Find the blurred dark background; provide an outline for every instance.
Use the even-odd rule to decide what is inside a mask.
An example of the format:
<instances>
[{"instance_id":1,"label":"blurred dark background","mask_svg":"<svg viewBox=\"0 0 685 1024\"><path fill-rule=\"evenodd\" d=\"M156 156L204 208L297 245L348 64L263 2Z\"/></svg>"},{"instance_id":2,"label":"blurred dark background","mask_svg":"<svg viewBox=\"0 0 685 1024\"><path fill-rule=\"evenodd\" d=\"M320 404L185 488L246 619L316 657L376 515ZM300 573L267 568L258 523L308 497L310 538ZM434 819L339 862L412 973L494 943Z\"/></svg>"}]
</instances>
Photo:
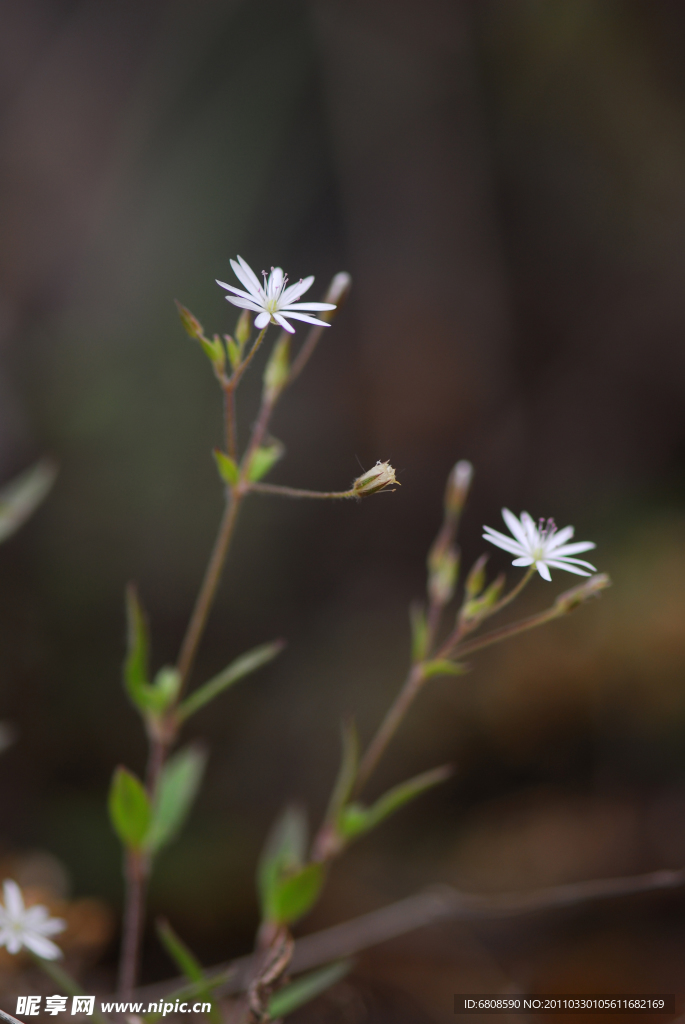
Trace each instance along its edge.
<instances>
[{"instance_id":1,"label":"blurred dark background","mask_svg":"<svg viewBox=\"0 0 685 1024\"><path fill-rule=\"evenodd\" d=\"M320 815L337 767L339 719L352 711L368 737L401 680L408 658L407 605L423 591L425 552L438 526L445 475L457 458L471 458L477 470L462 537L466 564L482 553L481 524L499 527L501 505L575 524L578 538L597 541L596 563L616 584L597 606L477 660L470 676L436 682L421 699L379 774L376 789L444 761L458 763L456 779L397 818L337 866L326 899L302 930L331 923L443 880L477 892L505 890L682 865L685 858L685 344L685 7L673 0L121 0L4 0L0 45L0 474L5 480L46 452L62 466L56 489L32 522L0 552L1 714L18 729L18 742L2 757L0 796L7 857L45 850L68 870L72 895L97 897L117 912L121 895L120 858L103 806L114 765L144 769L144 737L121 689L124 585L135 578L152 620L155 666L174 660L220 514L221 494L209 451L220 439L220 398L202 354L182 332L172 299L188 305L211 331L232 331L236 316L213 279L232 280L229 259L239 252L257 270L281 264L293 278L315 273L314 299L341 268L354 275L352 298L272 424L288 452L271 479L301 487L340 489L379 458L397 467L402 490L355 505L250 500L198 664L197 682L251 645L282 635L290 644L281 659L195 719L188 734L204 736L211 748L208 782L185 834L161 860L150 898L209 964L249 949L256 923L253 866L267 827L286 799L297 797ZM683 991L683 896L672 892L468 930L446 925L386 946L361 959L354 978L306 1019L448 1021L455 990ZM557 571L552 585L537 580L522 605L538 608L576 580ZM244 438L258 398L258 371L243 389L240 427ZM150 980L172 970L150 934L145 971ZM115 936L100 959L104 985L116 955ZM490 566L509 568L501 551Z\"/></svg>"}]
</instances>

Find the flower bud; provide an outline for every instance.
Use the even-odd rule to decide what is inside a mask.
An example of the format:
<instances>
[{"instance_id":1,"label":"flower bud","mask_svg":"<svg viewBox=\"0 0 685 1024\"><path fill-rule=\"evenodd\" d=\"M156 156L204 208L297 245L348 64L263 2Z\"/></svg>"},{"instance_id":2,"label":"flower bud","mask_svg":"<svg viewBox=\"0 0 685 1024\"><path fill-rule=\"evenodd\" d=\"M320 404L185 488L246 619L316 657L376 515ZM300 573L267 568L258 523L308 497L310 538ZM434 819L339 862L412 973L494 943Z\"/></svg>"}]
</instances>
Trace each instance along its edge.
<instances>
[{"instance_id":1,"label":"flower bud","mask_svg":"<svg viewBox=\"0 0 685 1024\"><path fill-rule=\"evenodd\" d=\"M488 560L489 555L485 554L479 557L472 567L468 574L465 584L466 597L470 600L477 597L482 591L485 584L485 566Z\"/></svg>"},{"instance_id":2,"label":"flower bud","mask_svg":"<svg viewBox=\"0 0 685 1024\"><path fill-rule=\"evenodd\" d=\"M289 360L290 346L290 340L287 335L277 340L264 372L264 399L269 405L276 399L288 380L290 364Z\"/></svg>"},{"instance_id":3,"label":"flower bud","mask_svg":"<svg viewBox=\"0 0 685 1024\"><path fill-rule=\"evenodd\" d=\"M378 461L374 467L353 481L352 489L356 497L364 497L386 489L395 484L399 486L399 482L396 479L394 468L387 461L383 462Z\"/></svg>"},{"instance_id":4,"label":"flower bud","mask_svg":"<svg viewBox=\"0 0 685 1024\"><path fill-rule=\"evenodd\" d=\"M449 603L453 595L457 580L459 565L459 550L452 545L442 547L434 546L429 555L428 562L429 573L428 586L428 593L431 603L441 607Z\"/></svg>"},{"instance_id":5,"label":"flower bud","mask_svg":"<svg viewBox=\"0 0 685 1024\"><path fill-rule=\"evenodd\" d=\"M250 337L252 324L250 311L244 309L238 319L235 330L235 340L241 348L246 344Z\"/></svg>"},{"instance_id":6,"label":"flower bud","mask_svg":"<svg viewBox=\"0 0 685 1024\"><path fill-rule=\"evenodd\" d=\"M448 477L444 501L446 518L453 520L457 519L461 512L465 503L473 476L473 467L471 463L465 460L460 460L453 468Z\"/></svg>"}]
</instances>

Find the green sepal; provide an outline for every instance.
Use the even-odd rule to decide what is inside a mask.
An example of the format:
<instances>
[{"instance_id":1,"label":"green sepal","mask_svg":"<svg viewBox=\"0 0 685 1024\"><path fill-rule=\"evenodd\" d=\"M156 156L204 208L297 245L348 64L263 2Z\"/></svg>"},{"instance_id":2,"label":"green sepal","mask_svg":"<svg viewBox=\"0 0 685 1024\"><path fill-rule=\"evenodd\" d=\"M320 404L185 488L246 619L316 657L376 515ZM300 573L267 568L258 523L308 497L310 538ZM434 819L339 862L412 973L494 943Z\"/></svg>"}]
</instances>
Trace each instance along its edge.
<instances>
[{"instance_id":1,"label":"green sepal","mask_svg":"<svg viewBox=\"0 0 685 1024\"><path fill-rule=\"evenodd\" d=\"M231 486L236 486L239 480L240 474L239 468L235 460L225 453L218 449L214 449L213 454L220 476L224 483Z\"/></svg>"},{"instance_id":2,"label":"green sepal","mask_svg":"<svg viewBox=\"0 0 685 1024\"><path fill-rule=\"evenodd\" d=\"M224 339L231 367L233 371L240 365L242 358L243 347L229 335L224 335Z\"/></svg>"},{"instance_id":3,"label":"green sepal","mask_svg":"<svg viewBox=\"0 0 685 1024\"><path fill-rule=\"evenodd\" d=\"M267 363L264 373L264 399L268 404L276 398L287 382L289 373L290 339L286 334L277 341Z\"/></svg>"},{"instance_id":4,"label":"green sepal","mask_svg":"<svg viewBox=\"0 0 685 1024\"><path fill-rule=\"evenodd\" d=\"M453 767L444 766L421 774L392 788L370 807L357 803L349 804L344 810L340 819L340 831L344 838L351 840L371 830L399 809L422 793L442 782L453 774Z\"/></svg>"},{"instance_id":5,"label":"green sepal","mask_svg":"<svg viewBox=\"0 0 685 1024\"><path fill-rule=\"evenodd\" d=\"M211 340L206 337L201 323L189 310L176 300L176 305L184 328L191 338L198 341L218 374L223 372L226 359L225 351L221 341L217 335Z\"/></svg>"},{"instance_id":6,"label":"green sepal","mask_svg":"<svg viewBox=\"0 0 685 1024\"><path fill-rule=\"evenodd\" d=\"M428 644L428 628L427 619L424 607L417 603L413 603L410 608L410 616L412 647L412 661L415 663L421 661L426 657Z\"/></svg>"},{"instance_id":7,"label":"green sepal","mask_svg":"<svg viewBox=\"0 0 685 1024\"><path fill-rule=\"evenodd\" d=\"M318 899L325 879L325 866L321 863L313 861L292 874L281 876L269 892L269 898L265 908L265 919L276 924L292 924L309 911Z\"/></svg>"},{"instance_id":8,"label":"green sepal","mask_svg":"<svg viewBox=\"0 0 685 1024\"><path fill-rule=\"evenodd\" d=\"M465 601L459 614L459 618L463 621L469 621L488 614L498 600L504 587L505 581L505 576L501 573L485 590L480 597Z\"/></svg>"},{"instance_id":9,"label":"green sepal","mask_svg":"<svg viewBox=\"0 0 685 1024\"><path fill-rule=\"evenodd\" d=\"M169 955L179 969L190 982L194 983L199 987L197 993L200 999L211 1003L210 1017L217 1024L221 1024L222 1018L211 993L203 968L193 953L179 937L166 919L157 919L156 926L158 937Z\"/></svg>"},{"instance_id":10,"label":"green sepal","mask_svg":"<svg viewBox=\"0 0 685 1024\"><path fill-rule=\"evenodd\" d=\"M281 442L274 440L271 444L260 447L256 449L251 458L248 473L248 480L251 482L257 482L265 476L283 455L285 450Z\"/></svg>"},{"instance_id":11,"label":"green sepal","mask_svg":"<svg viewBox=\"0 0 685 1024\"><path fill-rule=\"evenodd\" d=\"M434 659L423 664L423 676L426 679L439 675L450 675L455 676L465 674L468 670L464 665L453 662L447 659Z\"/></svg>"},{"instance_id":12,"label":"green sepal","mask_svg":"<svg viewBox=\"0 0 685 1024\"><path fill-rule=\"evenodd\" d=\"M126 848L134 850L141 850L151 822L151 809L148 797L142 784L133 773L120 766L115 770L110 788L108 806L111 821L115 831Z\"/></svg>"},{"instance_id":13,"label":"green sepal","mask_svg":"<svg viewBox=\"0 0 685 1024\"><path fill-rule=\"evenodd\" d=\"M206 752L198 746L194 745L185 748L174 755L166 762L159 780L156 798L152 811L150 826L144 842L144 848L152 854L156 853L173 839L181 828L190 811L200 786L206 761Z\"/></svg>"},{"instance_id":14,"label":"green sepal","mask_svg":"<svg viewBox=\"0 0 685 1024\"><path fill-rule=\"evenodd\" d=\"M181 676L177 669L171 666L165 666L160 669L156 675L152 685L146 688L146 700L149 711L154 714L161 714L168 710L175 702L181 689Z\"/></svg>"},{"instance_id":15,"label":"green sepal","mask_svg":"<svg viewBox=\"0 0 685 1024\"><path fill-rule=\"evenodd\" d=\"M279 640L270 643L264 644L238 657L223 671L201 686L187 697L178 707L177 714L179 721L185 720L232 685L270 661L279 654L285 645L284 641Z\"/></svg>"},{"instance_id":16,"label":"green sepal","mask_svg":"<svg viewBox=\"0 0 685 1024\"><path fill-rule=\"evenodd\" d=\"M243 310L238 319L234 333L236 341L242 349L249 340L252 328L252 320L251 313L247 310Z\"/></svg>"},{"instance_id":17,"label":"green sepal","mask_svg":"<svg viewBox=\"0 0 685 1024\"><path fill-rule=\"evenodd\" d=\"M313 971L295 980L280 990L271 997L269 1003L269 1018L273 1020L285 1017L312 1000L335 984L348 974L353 965L352 960L342 960Z\"/></svg>"},{"instance_id":18,"label":"green sepal","mask_svg":"<svg viewBox=\"0 0 685 1024\"><path fill-rule=\"evenodd\" d=\"M340 767L326 815L326 820L336 827L341 812L350 797L357 777L359 757L359 742L358 735L354 721L350 720L343 723L342 732L342 755Z\"/></svg>"},{"instance_id":19,"label":"green sepal","mask_svg":"<svg viewBox=\"0 0 685 1024\"><path fill-rule=\"evenodd\" d=\"M56 466L48 460L43 460L13 479L0 490L0 542L4 541L17 531L43 501L53 484L57 474Z\"/></svg>"},{"instance_id":20,"label":"green sepal","mask_svg":"<svg viewBox=\"0 0 685 1024\"><path fill-rule=\"evenodd\" d=\"M479 557L470 570L465 582L465 591L466 597L470 600L476 599L482 591L485 584L485 567L489 558L489 554L484 554Z\"/></svg>"},{"instance_id":21,"label":"green sepal","mask_svg":"<svg viewBox=\"0 0 685 1024\"><path fill-rule=\"evenodd\" d=\"M199 340L204 338L204 331L202 326L198 319L194 316L190 310L182 305L178 300L174 300L183 326L189 336L195 340Z\"/></svg>"}]
</instances>

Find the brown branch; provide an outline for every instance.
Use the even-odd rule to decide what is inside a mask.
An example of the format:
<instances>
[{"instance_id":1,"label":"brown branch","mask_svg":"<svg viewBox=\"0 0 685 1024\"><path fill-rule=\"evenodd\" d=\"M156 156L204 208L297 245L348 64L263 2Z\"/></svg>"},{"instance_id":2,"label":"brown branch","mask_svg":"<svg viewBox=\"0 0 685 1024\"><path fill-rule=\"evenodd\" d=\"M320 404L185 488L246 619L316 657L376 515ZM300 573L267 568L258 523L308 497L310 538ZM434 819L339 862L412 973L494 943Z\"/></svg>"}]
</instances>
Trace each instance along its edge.
<instances>
[{"instance_id":1,"label":"brown branch","mask_svg":"<svg viewBox=\"0 0 685 1024\"><path fill-rule=\"evenodd\" d=\"M516 916L640 893L672 889L685 885L685 869L660 871L640 875L572 883L529 891L486 896L461 892L449 886L439 886L417 894L380 909L299 939L296 943L290 969L295 974L338 959L356 954L381 943L406 934L418 928L444 920L474 921ZM228 994L243 991L251 976L254 966L254 954L207 970L208 978L231 967L235 970L228 981L217 989L217 993ZM182 983L183 979L172 980L138 989L135 999L155 1001Z\"/></svg>"}]
</instances>

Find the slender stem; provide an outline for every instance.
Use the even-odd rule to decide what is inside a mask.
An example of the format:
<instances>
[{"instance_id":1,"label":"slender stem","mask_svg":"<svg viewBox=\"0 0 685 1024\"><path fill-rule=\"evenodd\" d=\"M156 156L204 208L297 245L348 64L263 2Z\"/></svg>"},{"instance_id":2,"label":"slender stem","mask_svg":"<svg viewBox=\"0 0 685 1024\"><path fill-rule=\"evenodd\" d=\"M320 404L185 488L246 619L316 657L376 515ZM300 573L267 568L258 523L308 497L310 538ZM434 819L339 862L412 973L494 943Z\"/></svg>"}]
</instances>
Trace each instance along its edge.
<instances>
[{"instance_id":1,"label":"slender stem","mask_svg":"<svg viewBox=\"0 0 685 1024\"><path fill-rule=\"evenodd\" d=\"M236 487L228 498L215 543L202 584L180 651L177 666L181 679L181 687L187 681L196 655L198 646L205 628L210 608L216 593L225 559L236 524L239 509L243 495Z\"/></svg>"},{"instance_id":2,"label":"slender stem","mask_svg":"<svg viewBox=\"0 0 685 1024\"><path fill-rule=\"evenodd\" d=\"M333 277L323 301L337 304L335 309L321 312L318 317L329 324L340 310L349 293L351 286L351 277L346 273L339 273ZM310 330L303 344L291 366L286 386L291 385L302 372L313 353L325 328L313 326Z\"/></svg>"},{"instance_id":3,"label":"slender stem","mask_svg":"<svg viewBox=\"0 0 685 1024\"><path fill-rule=\"evenodd\" d=\"M224 412L227 452L236 463L237 459L237 431L235 401L235 388L227 384L224 388Z\"/></svg>"},{"instance_id":4,"label":"slender stem","mask_svg":"<svg viewBox=\"0 0 685 1024\"><path fill-rule=\"evenodd\" d=\"M483 614L472 620L463 620L459 617L456 628L443 646L453 648L461 642L465 636L479 628L486 619L492 617L518 597L532 577L535 571L535 567L531 566L518 583L514 586L510 592Z\"/></svg>"},{"instance_id":5,"label":"slender stem","mask_svg":"<svg viewBox=\"0 0 685 1024\"><path fill-rule=\"evenodd\" d=\"M365 753L361 761L355 785L355 792L359 793L373 772L411 704L419 692L424 682L423 663L417 663L411 669L398 695L388 711Z\"/></svg>"},{"instance_id":6,"label":"slender stem","mask_svg":"<svg viewBox=\"0 0 685 1024\"><path fill-rule=\"evenodd\" d=\"M121 950L117 993L120 1000L130 1000L137 981L138 966L144 914L145 894L147 878L147 863L142 854L128 850L125 857L126 890Z\"/></svg>"},{"instance_id":7,"label":"slender stem","mask_svg":"<svg viewBox=\"0 0 685 1024\"><path fill-rule=\"evenodd\" d=\"M569 609L556 605L551 608L493 631L456 647L449 640L438 653L438 657L445 657L449 655L459 657L472 653L551 621L568 613Z\"/></svg>"},{"instance_id":8,"label":"slender stem","mask_svg":"<svg viewBox=\"0 0 685 1024\"><path fill-rule=\"evenodd\" d=\"M522 591L535 573L535 565L529 567L524 575L517 585L513 587L511 591L499 600L488 612L488 617L491 617L512 602Z\"/></svg>"},{"instance_id":9,"label":"slender stem","mask_svg":"<svg viewBox=\"0 0 685 1024\"><path fill-rule=\"evenodd\" d=\"M340 492L321 492L265 483L254 483L250 485L250 490L257 493L270 494L284 497L297 498L328 499L345 499L357 497L353 489Z\"/></svg>"},{"instance_id":10,"label":"slender stem","mask_svg":"<svg viewBox=\"0 0 685 1024\"><path fill-rule=\"evenodd\" d=\"M85 996L84 990L72 976L56 963L32 954L33 961L39 967L69 996ZM109 1024L106 1017L98 1010L96 1002L92 1012L92 1018L100 1024ZM11 1021L17 1021L10 1015L0 1011L5 1018Z\"/></svg>"},{"instance_id":11,"label":"slender stem","mask_svg":"<svg viewBox=\"0 0 685 1024\"><path fill-rule=\"evenodd\" d=\"M256 353L260 348L268 329L268 325L261 330L247 356L241 364L236 369L230 380L230 388L234 390L250 364Z\"/></svg>"}]
</instances>

